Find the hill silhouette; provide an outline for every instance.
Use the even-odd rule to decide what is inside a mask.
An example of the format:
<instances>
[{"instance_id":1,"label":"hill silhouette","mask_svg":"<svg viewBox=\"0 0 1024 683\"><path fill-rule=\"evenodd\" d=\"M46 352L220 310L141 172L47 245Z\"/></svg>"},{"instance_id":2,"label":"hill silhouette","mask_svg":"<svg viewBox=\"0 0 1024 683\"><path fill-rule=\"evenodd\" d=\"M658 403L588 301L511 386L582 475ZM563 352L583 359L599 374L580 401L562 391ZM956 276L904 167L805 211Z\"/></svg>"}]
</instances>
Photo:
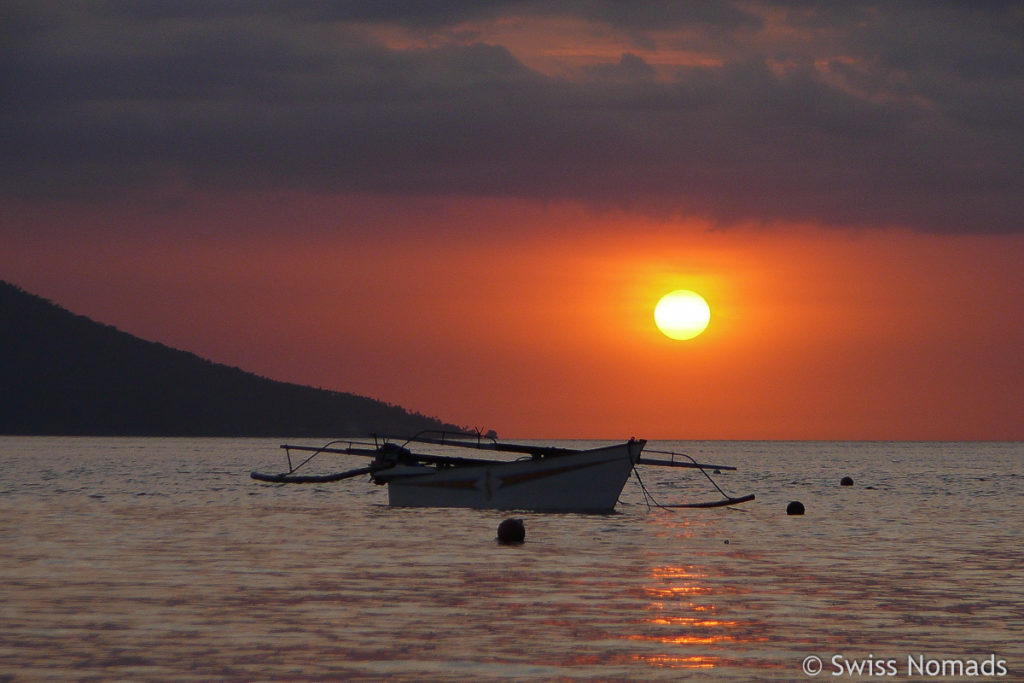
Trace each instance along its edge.
<instances>
[{"instance_id":1,"label":"hill silhouette","mask_svg":"<svg viewBox=\"0 0 1024 683\"><path fill-rule=\"evenodd\" d=\"M21 435L252 436L361 436L373 433L414 433L424 429L459 429L453 425L370 398L271 380L157 343L146 341L71 312L0 280L0 434Z\"/></svg>"}]
</instances>

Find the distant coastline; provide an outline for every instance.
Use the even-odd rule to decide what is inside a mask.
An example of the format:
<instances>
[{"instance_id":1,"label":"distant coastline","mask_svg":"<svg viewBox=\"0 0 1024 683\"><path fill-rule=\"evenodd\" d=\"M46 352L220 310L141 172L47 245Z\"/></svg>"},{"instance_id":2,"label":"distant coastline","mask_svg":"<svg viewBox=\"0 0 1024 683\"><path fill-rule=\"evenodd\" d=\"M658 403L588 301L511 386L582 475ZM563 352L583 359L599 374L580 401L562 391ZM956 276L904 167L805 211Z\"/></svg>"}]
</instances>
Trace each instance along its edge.
<instances>
[{"instance_id":1,"label":"distant coastline","mask_svg":"<svg viewBox=\"0 0 1024 683\"><path fill-rule=\"evenodd\" d=\"M0 435L132 436L301 436L305 437L360 436L375 433L412 433L426 429L461 429L456 425L372 398L272 380L131 335L74 313L9 283L0 281Z\"/></svg>"}]
</instances>

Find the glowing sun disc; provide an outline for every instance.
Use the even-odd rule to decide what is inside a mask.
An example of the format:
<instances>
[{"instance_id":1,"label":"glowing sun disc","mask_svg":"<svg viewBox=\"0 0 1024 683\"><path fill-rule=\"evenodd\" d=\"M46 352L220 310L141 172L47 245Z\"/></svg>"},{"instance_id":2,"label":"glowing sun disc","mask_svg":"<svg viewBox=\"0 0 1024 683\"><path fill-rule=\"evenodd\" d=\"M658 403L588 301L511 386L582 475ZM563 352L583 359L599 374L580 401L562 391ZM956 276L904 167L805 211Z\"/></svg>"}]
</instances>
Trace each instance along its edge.
<instances>
[{"instance_id":1,"label":"glowing sun disc","mask_svg":"<svg viewBox=\"0 0 1024 683\"><path fill-rule=\"evenodd\" d=\"M688 290L676 290L663 296L658 303L654 312L655 323L660 331L669 338L677 340L689 340L701 334L709 324L710 318L710 309L706 301L698 293Z\"/></svg>"}]
</instances>

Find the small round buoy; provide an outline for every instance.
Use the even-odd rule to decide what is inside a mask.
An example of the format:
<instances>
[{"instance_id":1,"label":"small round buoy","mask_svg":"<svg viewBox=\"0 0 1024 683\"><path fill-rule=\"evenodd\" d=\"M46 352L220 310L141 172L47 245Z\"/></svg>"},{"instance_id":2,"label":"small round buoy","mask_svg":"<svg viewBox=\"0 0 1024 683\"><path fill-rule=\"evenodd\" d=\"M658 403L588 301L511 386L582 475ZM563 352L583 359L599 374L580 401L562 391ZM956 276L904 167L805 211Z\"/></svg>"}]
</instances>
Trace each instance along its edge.
<instances>
[{"instance_id":1,"label":"small round buoy","mask_svg":"<svg viewBox=\"0 0 1024 683\"><path fill-rule=\"evenodd\" d=\"M506 544L519 544L525 542L525 526L523 520L518 518L511 518L503 521L499 524L497 531L497 539L499 543Z\"/></svg>"},{"instance_id":2,"label":"small round buoy","mask_svg":"<svg viewBox=\"0 0 1024 683\"><path fill-rule=\"evenodd\" d=\"M852 478L848 476L844 476L841 480L841 486L851 486L855 483L854 482Z\"/></svg>"},{"instance_id":3,"label":"small round buoy","mask_svg":"<svg viewBox=\"0 0 1024 683\"><path fill-rule=\"evenodd\" d=\"M804 505L798 501L793 501L788 504L786 511L788 515L803 515L805 511Z\"/></svg>"}]
</instances>

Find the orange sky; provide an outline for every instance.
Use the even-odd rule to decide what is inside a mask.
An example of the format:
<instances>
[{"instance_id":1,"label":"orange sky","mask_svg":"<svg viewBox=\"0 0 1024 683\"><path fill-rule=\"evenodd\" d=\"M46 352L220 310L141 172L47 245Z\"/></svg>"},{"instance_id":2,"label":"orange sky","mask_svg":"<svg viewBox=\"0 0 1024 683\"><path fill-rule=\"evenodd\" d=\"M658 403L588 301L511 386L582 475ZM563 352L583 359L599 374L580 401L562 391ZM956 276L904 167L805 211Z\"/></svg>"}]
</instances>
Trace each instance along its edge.
<instances>
[{"instance_id":1,"label":"orange sky","mask_svg":"<svg viewBox=\"0 0 1024 683\"><path fill-rule=\"evenodd\" d=\"M277 379L368 395L448 421L519 437L790 439L1024 439L1024 165L1024 10L1012 3L784 3L760 2L305 3L255 5L15 3L5 11L0 67L18 95L0 113L0 278L127 332ZM653 308L662 294L683 287L705 295L713 315L706 333L691 341L670 341L653 327Z\"/></svg>"},{"instance_id":2,"label":"orange sky","mask_svg":"<svg viewBox=\"0 0 1024 683\"><path fill-rule=\"evenodd\" d=\"M937 236L890 230L854 230L793 226L712 228L697 221L653 220L617 212L598 214L570 204L453 200L402 205L376 200L290 196L270 201L240 197L225 204L212 200L192 216L188 237L156 230L104 240L103 213L75 215L82 237L47 254L45 229L11 244L1 263L9 279L64 306L133 333L274 378L370 395L455 422L519 437L894 439L1020 439L1024 386L1024 323L1018 311L1024 288L1018 257L1024 244L1022 236ZM713 319L706 333L691 341L670 341L653 327L652 308L663 292L691 288L708 298ZM420 220L422 233L396 250L389 239L339 237L328 229L339 215L373 217L376 212L390 220ZM223 237L225 220L254 221L264 221L245 242ZM301 216L308 222L301 240L274 226ZM493 223L530 226L520 237L502 237ZM232 215L228 206L250 207Z\"/></svg>"}]
</instances>

